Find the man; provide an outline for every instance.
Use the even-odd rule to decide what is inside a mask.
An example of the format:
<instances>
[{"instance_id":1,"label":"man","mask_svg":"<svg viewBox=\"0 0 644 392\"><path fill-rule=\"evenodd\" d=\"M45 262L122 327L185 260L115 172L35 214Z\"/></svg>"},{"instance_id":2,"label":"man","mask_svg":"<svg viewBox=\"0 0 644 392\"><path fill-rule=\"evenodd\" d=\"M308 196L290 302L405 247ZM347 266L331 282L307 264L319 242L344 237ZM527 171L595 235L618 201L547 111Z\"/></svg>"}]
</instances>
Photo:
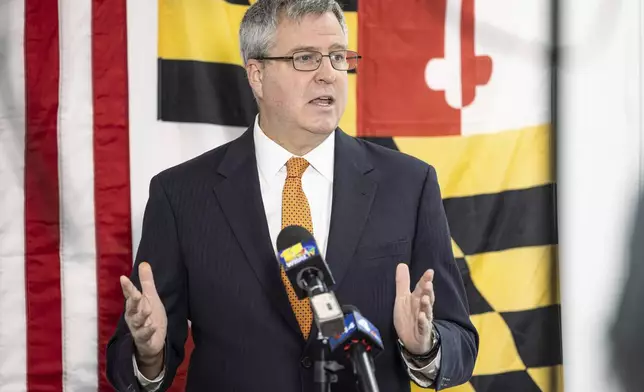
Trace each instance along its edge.
<instances>
[{"instance_id":1,"label":"man","mask_svg":"<svg viewBox=\"0 0 644 392\"><path fill-rule=\"evenodd\" d=\"M312 231L337 283L332 287L340 303L355 305L381 332L385 350L374 362L380 391L409 391L411 381L441 389L466 382L471 377L478 349L478 334L470 322L464 287L452 254L450 237L434 168L416 159L348 136L337 127L347 101L347 71L354 69L359 56L347 50L347 29L341 9L334 0L259 0L248 9L240 28L241 51L250 85L260 108L255 123L240 138L153 177L140 246L131 278L121 277L126 308L107 350L107 377L118 390L166 390L184 356L183 348L190 319L195 348L191 356L186 388L190 391L271 391L290 392L315 390L313 359L319 343L308 300L298 301L276 260L275 239L282 228L295 223ZM356 391L351 368L341 371L333 392Z\"/></svg>"}]
</instances>

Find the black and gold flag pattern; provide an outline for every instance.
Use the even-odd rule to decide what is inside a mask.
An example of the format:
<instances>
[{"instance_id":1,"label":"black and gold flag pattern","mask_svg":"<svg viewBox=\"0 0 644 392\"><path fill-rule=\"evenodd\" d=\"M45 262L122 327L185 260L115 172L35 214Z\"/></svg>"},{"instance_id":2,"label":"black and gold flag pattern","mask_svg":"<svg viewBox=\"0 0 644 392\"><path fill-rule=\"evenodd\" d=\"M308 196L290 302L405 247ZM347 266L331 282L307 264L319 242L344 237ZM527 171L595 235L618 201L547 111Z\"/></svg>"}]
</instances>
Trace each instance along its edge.
<instances>
[{"instance_id":1,"label":"black and gold flag pattern","mask_svg":"<svg viewBox=\"0 0 644 392\"><path fill-rule=\"evenodd\" d=\"M393 131L388 134L370 133L363 117L373 114L366 100L383 98L372 94L357 100L357 80L369 80L369 58L364 67L349 75L349 102L340 126L346 132L423 159L436 167L451 231L455 256L466 285L472 320L481 335L479 356L471 382L451 390L480 392L529 391L563 392L561 338L557 259L556 186L551 160L552 140L549 125L540 113L523 121L512 106L505 110L474 110L466 101L464 88L462 109L444 109L447 117L456 119L445 134L430 132L425 135ZM239 55L238 27L249 2L244 0L159 0L158 116L161 121L211 124L245 127L252 124L257 110ZM359 40L359 25L369 13L359 9L357 0L342 2L349 30L349 47L364 54L358 46ZM498 73L512 72L502 56L491 55L491 63L481 62L479 69L487 70L491 65L489 87L512 78ZM448 0L440 0L435 8L425 7L432 16L426 20L427 24L444 22ZM486 107L497 107L494 96L481 93L486 85L477 90L474 106L483 100ZM547 94L548 84L538 89L526 89L525 94ZM463 10L474 9L474 0L459 0ZM512 119L495 128L495 118L506 115ZM364 0L364 7L388 3L384 0ZM394 75L407 71L383 67L380 71ZM396 8L419 2L408 0L396 0ZM388 94L387 99L409 99L405 94ZM527 74L516 76L518 85ZM465 70L469 63L464 60L461 66ZM519 107L523 103L518 96L516 103ZM499 14L499 19L512 17ZM462 48L469 44L464 38Z\"/></svg>"}]
</instances>

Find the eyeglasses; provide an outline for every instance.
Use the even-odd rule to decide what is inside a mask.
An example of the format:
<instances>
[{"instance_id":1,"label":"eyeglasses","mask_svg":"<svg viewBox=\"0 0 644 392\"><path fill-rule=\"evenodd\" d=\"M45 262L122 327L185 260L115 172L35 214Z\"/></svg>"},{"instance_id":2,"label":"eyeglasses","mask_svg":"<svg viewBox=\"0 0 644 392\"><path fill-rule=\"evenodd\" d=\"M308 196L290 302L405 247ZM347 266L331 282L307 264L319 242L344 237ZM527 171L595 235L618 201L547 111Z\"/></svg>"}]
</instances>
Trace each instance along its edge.
<instances>
[{"instance_id":1,"label":"eyeglasses","mask_svg":"<svg viewBox=\"0 0 644 392\"><path fill-rule=\"evenodd\" d=\"M357 52L348 50L336 50L338 51L333 51L326 55L316 51L301 51L295 52L292 56L272 57L260 57L255 60L291 60L294 68L299 71L315 71L320 67L323 57L329 57L332 67L337 70L342 71L350 71L356 69L358 64L358 60L362 58Z\"/></svg>"}]
</instances>

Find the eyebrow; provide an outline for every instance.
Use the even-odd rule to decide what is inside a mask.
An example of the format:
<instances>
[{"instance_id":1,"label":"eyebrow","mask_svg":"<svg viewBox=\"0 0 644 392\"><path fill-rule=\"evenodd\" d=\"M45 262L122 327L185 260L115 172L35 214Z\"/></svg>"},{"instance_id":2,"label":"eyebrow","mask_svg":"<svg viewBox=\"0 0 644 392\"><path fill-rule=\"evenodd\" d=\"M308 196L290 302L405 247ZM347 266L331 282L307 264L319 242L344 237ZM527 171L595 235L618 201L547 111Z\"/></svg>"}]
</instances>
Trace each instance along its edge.
<instances>
[{"instance_id":1,"label":"eyebrow","mask_svg":"<svg viewBox=\"0 0 644 392\"><path fill-rule=\"evenodd\" d=\"M301 46L297 46L289 51L289 53L293 53L299 51L320 51L320 47L308 46L303 46L299 45ZM343 44L339 44L337 43L332 45L328 48L331 50L346 50L347 46Z\"/></svg>"}]
</instances>

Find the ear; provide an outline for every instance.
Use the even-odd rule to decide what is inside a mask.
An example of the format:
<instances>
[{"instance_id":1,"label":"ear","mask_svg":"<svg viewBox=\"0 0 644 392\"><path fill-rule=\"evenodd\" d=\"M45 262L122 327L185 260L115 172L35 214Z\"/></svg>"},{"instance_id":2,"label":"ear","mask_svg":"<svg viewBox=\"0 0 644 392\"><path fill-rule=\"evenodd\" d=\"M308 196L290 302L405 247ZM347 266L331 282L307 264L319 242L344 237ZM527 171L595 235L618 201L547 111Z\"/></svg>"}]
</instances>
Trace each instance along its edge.
<instances>
[{"instance_id":1,"label":"ear","mask_svg":"<svg viewBox=\"0 0 644 392\"><path fill-rule=\"evenodd\" d=\"M254 93L257 98L263 98L263 73L264 69L263 65L260 61L254 60L248 60L245 68L247 73L247 77L250 85Z\"/></svg>"}]
</instances>

